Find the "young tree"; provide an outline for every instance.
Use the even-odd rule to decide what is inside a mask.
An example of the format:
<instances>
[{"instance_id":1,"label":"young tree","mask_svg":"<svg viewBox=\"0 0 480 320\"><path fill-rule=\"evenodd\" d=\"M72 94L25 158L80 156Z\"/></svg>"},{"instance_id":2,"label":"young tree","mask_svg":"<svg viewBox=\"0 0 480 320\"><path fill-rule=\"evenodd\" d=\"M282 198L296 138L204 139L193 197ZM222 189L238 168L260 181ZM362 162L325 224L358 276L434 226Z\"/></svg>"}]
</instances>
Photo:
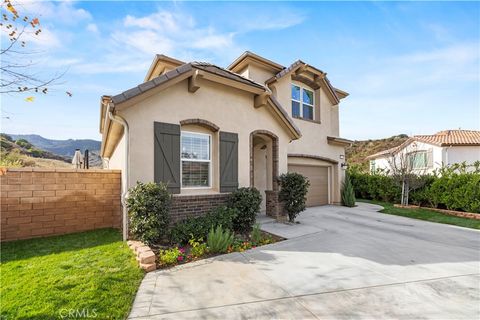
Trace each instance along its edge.
<instances>
[{"instance_id":1,"label":"young tree","mask_svg":"<svg viewBox=\"0 0 480 320\"><path fill-rule=\"evenodd\" d=\"M394 179L400 186L402 191L401 194L401 205L408 205L409 201L409 192L422 187L425 183L424 175L425 176L428 164L431 160L431 153L417 150L417 146L414 142L403 148L397 148L393 150L388 154L387 158L390 168L390 172L389 172ZM426 165L417 165L424 162Z\"/></svg>"},{"instance_id":2,"label":"young tree","mask_svg":"<svg viewBox=\"0 0 480 320\"><path fill-rule=\"evenodd\" d=\"M17 10L17 6L10 0L4 0L1 6L1 18L0 27L2 31L1 37L9 40L2 41L0 53L1 67L0 93L20 93L29 91L34 92L40 92L46 94L49 87L64 74L58 74L44 78L33 72L31 67L34 65L33 58L37 53L28 48L27 36L39 36L43 30L40 27L40 22L38 18L20 14ZM33 101L33 97L28 97L26 101Z\"/></svg>"}]
</instances>

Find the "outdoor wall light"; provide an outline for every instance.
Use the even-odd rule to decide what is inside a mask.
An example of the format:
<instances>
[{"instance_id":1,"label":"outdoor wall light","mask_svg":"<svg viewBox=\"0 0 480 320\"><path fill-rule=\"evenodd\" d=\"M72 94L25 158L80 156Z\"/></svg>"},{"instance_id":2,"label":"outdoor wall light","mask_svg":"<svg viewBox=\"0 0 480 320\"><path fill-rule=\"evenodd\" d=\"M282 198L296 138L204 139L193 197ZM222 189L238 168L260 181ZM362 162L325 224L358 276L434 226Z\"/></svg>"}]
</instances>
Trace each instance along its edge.
<instances>
[{"instance_id":1,"label":"outdoor wall light","mask_svg":"<svg viewBox=\"0 0 480 320\"><path fill-rule=\"evenodd\" d=\"M344 159L344 155L340 155L339 157L340 159Z\"/></svg>"}]
</instances>

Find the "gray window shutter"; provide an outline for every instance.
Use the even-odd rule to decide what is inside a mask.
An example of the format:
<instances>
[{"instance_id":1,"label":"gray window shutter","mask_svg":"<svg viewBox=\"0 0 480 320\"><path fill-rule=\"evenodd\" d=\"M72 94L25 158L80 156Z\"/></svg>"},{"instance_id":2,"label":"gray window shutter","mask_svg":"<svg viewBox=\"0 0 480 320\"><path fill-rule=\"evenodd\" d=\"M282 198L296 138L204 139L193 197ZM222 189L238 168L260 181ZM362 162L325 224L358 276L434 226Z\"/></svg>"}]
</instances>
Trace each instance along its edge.
<instances>
[{"instance_id":1,"label":"gray window shutter","mask_svg":"<svg viewBox=\"0 0 480 320\"><path fill-rule=\"evenodd\" d=\"M220 132L220 192L232 192L238 188L238 135L235 133L224 132Z\"/></svg>"},{"instance_id":2,"label":"gray window shutter","mask_svg":"<svg viewBox=\"0 0 480 320\"><path fill-rule=\"evenodd\" d=\"M431 149L428 149L427 154L427 168L433 168L433 148L429 148Z\"/></svg>"},{"instance_id":3,"label":"gray window shutter","mask_svg":"<svg viewBox=\"0 0 480 320\"><path fill-rule=\"evenodd\" d=\"M163 182L167 184L168 190L172 193L180 193L180 143L180 125L166 123L154 122L154 181L158 183Z\"/></svg>"}]
</instances>

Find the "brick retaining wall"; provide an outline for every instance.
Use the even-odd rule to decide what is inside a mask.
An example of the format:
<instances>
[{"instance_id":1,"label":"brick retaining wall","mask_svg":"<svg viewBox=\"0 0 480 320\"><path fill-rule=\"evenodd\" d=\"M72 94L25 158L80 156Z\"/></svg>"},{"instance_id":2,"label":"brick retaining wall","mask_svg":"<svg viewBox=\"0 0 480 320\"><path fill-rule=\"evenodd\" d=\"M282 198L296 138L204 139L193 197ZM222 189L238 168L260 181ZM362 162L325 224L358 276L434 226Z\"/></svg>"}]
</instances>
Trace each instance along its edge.
<instances>
[{"instance_id":1,"label":"brick retaining wall","mask_svg":"<svg viewBox=\"0 0 480 320\"><path fill-rule=\"evenodd\" d=\"M217 194L195 195L173 195L171 207L170 212L171 222L174 223L187 218L191 217L195 217L203 215L213 208L223 205L227 204L229 193L219 193Z\"/></svg>"},{"instance_id":2,"label":"brick retaining wall","mask_svg":"<svg viewBox=\"0 0 480 320\"><path fill-rule=\"evenodd\" d=\"M1 240L5 241L63 234L108 227L121 228L121 172L117 170L52 169L34 168L0 168L1 203Z\"/></svg>"}]
</instances>

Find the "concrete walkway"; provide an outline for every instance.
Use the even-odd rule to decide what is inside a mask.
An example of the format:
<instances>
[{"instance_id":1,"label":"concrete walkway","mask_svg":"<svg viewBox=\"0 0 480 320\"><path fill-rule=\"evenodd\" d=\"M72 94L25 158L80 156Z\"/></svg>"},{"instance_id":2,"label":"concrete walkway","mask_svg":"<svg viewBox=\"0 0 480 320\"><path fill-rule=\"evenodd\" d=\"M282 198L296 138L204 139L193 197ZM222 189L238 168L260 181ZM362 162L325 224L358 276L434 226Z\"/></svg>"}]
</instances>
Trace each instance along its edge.
<instances>
[{"instance_id":1,"label":"concrete walkway","mask_svg":"<svg viewBox=\"0 0 480 320\"><path fill-rule=\"evenodd\" d=\"M141 285L130 315L131 319L378 319L480 319L480 231L421 221L378 213L379 206L360 204L355 208L328 206L311 208L299 215L300 224L290 225L276 223L268 219L261 219L262 229L288 238L288 240L254 249L244 253L235 253L208 259L166 270L147 274Z\"/></svg>"}]
</instances>

